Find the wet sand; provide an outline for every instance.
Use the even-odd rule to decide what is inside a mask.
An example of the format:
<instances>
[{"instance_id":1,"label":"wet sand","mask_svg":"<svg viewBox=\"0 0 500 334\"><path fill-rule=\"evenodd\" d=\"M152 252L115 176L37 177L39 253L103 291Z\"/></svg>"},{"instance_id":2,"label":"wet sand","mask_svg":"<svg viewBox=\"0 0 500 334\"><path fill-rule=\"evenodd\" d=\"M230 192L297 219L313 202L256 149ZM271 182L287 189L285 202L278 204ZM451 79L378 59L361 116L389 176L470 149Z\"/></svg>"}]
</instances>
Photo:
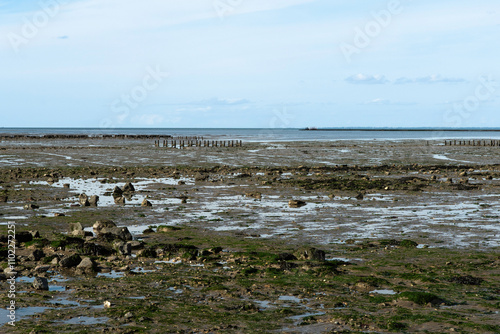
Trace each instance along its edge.
<instances>
[{"instance_id":1,"label":"wet sand","mask_svg":"<svg viewBox=\"0 0 500 334\"><path fill-rule=\"evenodd\" d=\"M400 249L401 240L411 240L416 247L413 252L441 252L443 261L457 252L482 255L497 260L500 245L499 206L500 169L498 147L465 147L444 146L444 141L361 141L244 143L242 148L191 148L179 149L154 147L152 140L99 138L83 139L26 139L0 141L0 194L8 197L6 203L0 203L0 227L5 235L7 222L15 221L18 230L36 230L51 242L58 238L54 231L67 233L69 223L81 222L86 231L91 232L93 223L100 219L111 219L120 227L127 227L134 237L147 245L165 241L163 234L142 234L148 227L169 226L179 240L194 240L196 247L213 246L203 236L216 240L227 238L228 253L217 257L221 267L238 248L255 247L278 252L308 246L324 249L330 258L367 265L378 273L396 264L376 264L376 253ZM383 332L392 330L379 324L360 328L335 316L335 304L329 308L300 304L302 299L291 301L290 314L275 323L267 318L268 327L294 332L309 328L310 332L362 329ZM119 332L127 332L120 324L131 322L110 311L90 307L71 296L70 301L77 304L68 314L87 307L81 323L69 316L65 324L81 329L109 327ZM209 329L204 327L202 318L191 327L185 324L177 329L186 332L239 332L254 332L251 327ZM97 257L99 275L106 275L106 268L113 273L121 265L138 266L135 257L118 258L120 264L109 265L109 260ZM24 295L26 307L46 307L32 311L52 322L53 313L51 306ZM253 304L263 316L269 304L272 309L289 300L278 295L265 302L253 295ZM113 188L122 186L131 181L136 190L126 196L124 205L114 204ZM157 258L167 262L166 266L176 263L189 271L204 264L196 257L189 262L177 262L175 257ZM78 195L99 195L98 207L80 207ZM366 284L369 291L391 291L399 283L390 280L387 284ZM138 272L158 274L167 269L146 261ZM70 279L72 288L83 289L79 274L70 271L62 276ZM108 277L126 291L140 282L116 281L122 274ZM23 276L28 277L35 275L33 264L27 258ZM412 333L425 329L418 321L403 326ZM44 252L71 255L71 249L56 250L45 245ZM273 284L266 289L263 276L254 282L265 295ZM362 289L355 282L344 287L356 294ZM417 253L425 259L423 267L436 266L422 253ZM488 281L493 280L492 272L484 271L480 275ZM172 290L174 299L183 295L174 291L187 291L182 286ZM304 206L290 207L290 200L304 201ZM140 207L145 198L151 203L152 207ZM333 291L312 289L311 294ZM26 204L35 204L37 209L25 209ZM383 301L399 303L395 296ZM273 287L283 293L292 293L287 289ZM241 300L249 299L232 295L230 299ZM439 324L430 329L445 330ZM23 326L31 326L27 317ZM346 255L353 246L357 251ZM60 274L56 265L51 271ZM499 288L493 284L488 291ZM323 304L333 302L327 297ZM62 293L53 289L47 293ZM241 289L241 281L234 288ZM360 313L375 314L366 310ZM495 321L486 320L493 326ZM170 331L176 327L165 327Z\"/></svg>"}]
</instances>

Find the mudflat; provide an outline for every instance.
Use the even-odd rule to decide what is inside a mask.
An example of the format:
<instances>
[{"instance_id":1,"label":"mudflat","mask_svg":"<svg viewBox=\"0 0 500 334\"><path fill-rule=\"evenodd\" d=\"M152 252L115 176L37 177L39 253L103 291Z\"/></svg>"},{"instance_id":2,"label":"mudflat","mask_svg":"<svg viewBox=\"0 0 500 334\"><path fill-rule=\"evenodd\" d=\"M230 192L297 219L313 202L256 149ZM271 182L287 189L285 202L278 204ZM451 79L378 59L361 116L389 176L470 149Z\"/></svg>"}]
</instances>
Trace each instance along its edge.
<instances>
[{"instance_id":1,"label":"mudflat","mask_svg":"<svg viewBox=\"0 0 500 334\"><path fill-rule=\"evenodd\" d=\"M474 332L493 333L500 332L500 245L499 204L500 170L499 147L477 146L445 146L444 141L371 141L247 142L241 147L188 147L181 149L154 147L152 139L100 138L46 139L18 138L0 142L0 224L3 258L7 255L7 228L12 221L18 236L16 255L16 327L9 326L6 312L2 316L3 329L16 333L75 333L94 332L131 333L177 333L262 332L317 333L407 332L412 333ZM11 275L5 259L2 286L9 288L5 280ZM38 277L47 279L48 291L34 283ZM10 299L4 293L1 301L8 306Z\"/></svg>"}]
</instances>

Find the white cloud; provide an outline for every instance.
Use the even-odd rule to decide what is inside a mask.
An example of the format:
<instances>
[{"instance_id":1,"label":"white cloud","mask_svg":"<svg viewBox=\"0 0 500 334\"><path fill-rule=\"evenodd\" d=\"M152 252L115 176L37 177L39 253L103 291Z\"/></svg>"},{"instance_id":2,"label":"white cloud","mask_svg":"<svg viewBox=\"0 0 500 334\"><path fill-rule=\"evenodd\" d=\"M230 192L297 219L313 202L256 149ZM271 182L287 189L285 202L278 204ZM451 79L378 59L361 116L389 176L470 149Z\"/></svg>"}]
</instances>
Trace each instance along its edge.
<instances>
[{"instance_id":1,"label":"white cloud","mask_svg":"<svg viewBox=\"0 0 500 334\"><path fill-rule=\"evenodd\" d=\"M358 74L349 77L344 80L347 82L353 84L384 84L389 82L384 75L372 75Z\"/></svg>"}]
</instances>

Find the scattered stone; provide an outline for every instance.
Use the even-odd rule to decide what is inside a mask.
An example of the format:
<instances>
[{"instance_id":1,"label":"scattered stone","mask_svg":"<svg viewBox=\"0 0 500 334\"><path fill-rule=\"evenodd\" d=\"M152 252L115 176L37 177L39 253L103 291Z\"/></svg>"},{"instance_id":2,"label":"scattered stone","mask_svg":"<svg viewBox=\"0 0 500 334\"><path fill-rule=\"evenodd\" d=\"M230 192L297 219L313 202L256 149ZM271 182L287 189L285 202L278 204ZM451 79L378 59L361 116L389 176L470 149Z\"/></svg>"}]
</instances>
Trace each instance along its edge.
<instances>
[{"instance_id":1,"label":"scattered stone","mask_svg":"<svg viewBox=\"0 0 500 334\"><path fill-rule=\"evenodd\" d=\"M63 187L67 189L71 188L70 187L70 184L66 183L67 184L63 184Z\"/></svg>"},{"instance_id":2,"label":"scattered stone","mask_svg":"<svg viewBox=\"0 0 500 334\"><path fill-rule=\"evenodd\" d=\"M50 265L40 265L35 267L34 271L38 273L43 273L48 271L51 267Z\"/></svg>"},{"instance_id":3,"label":"scattered stone","mask_svg":"<svg viewBox=\"0 0 500 334\"><path fill-rule=\"evenodd\" d=\"M104 305L104 308L109 308L113 306L113 304L111 302L107 301L105 301L103 305Z\"/></svg>"},{"instance_id":4,"label":"scattered stone","mask_svg":"<svg viewBox=\"0 0 500 334\"><path fill-rule=\"evenodd\" d=\"M30 232L26 231L21 231L23 232L17 232L15 235L15 239L19 242L23 243L24 242L29 242L33 240L33 236Z\"/></svg>"},{"instance_id":5,"label":"scattered stone","mask_svg":"<svg viewBox=\"0 0 500 334\"><path fill-rule=\"evenodd\" d=\"M187 182L180 180L182 181L178 181L178 185L185 185L186 183Z\"/></svg>"},{"instance_id":6,"label":"scattered stone","mask_svg":"<svg viewBox=\"0 0 500 334\"><path fill-rule=\"evenodd\" d=\"M143 243L139 241L128 241L127 244L130 244L131 248L134 250L142 249L144 247L144 243Z\"/></svg>"},{"instance_id":7,"label":"scattered stone","mask_svg":"<svg viewBox=\"0 0 500 334\"><path fill-rule=\"evenodd\" d=\"M262 196L263 195L259 192L248 192L244 194L246 195L244 196L254 198L260 200L261 200Z\"/></svg>"},{"instance_id":8,"label":"scattered stone","mask_svg":"<svg viewBox=\"0 0 500 334\"><path fill-rule=\"evenodd\" d=\"M95 223L94 222L93 229L94 233L97 235L101 234L101 230L104 228L111 228L116 227L116 225L113 221L109 220L100 220Z\"/></svg>"},{"instance_id":9,"label":"scattered stone","mask_svg":"<svg viewBox=\"0 0 500 334\"><path fill-rule=\"evenodd\" d=\"M77 268L86 271L94 271L96 267L96 265L94 261L88 257L84 257L81 261L77 266Z\"/></svg>"},{"instance_id":10,"label":"scattered stone","mask_svg":"<svg viewBox=\"0 0 500 334\"><path fill-rule=\"evenodd\" d=\"M38 261L42 259L45 255L43 251L39 249L35 249L30 252L28 256L28 259L32 261Z\"/></svg>"},{"instance_id":11,"label":"scattered stone","mask_svg":"<svg viewBox=\"0 0 500 334\"><path fill-rule=\"evenodd\" d=\"M43 290L48 291L49 289L48 281L47 278L40 277L36 277L33 282L33 288L36 290Z\"/></svg>"},{"instance_id":12,"label":"scattered stone","mask_svg":"<svg viewBox=\"0 0 500 334\"><path fill-rule=\"evenodd\" d=\"M131 312L127 312L124 316L125 319L130 319L134 317L133 313Z\"/></svg>"},{"instance_id":13,"label":"scattered stone","mask_svg":"<svg viewBox=\"0 0 500 334\"><path fill-rule=\"evenodd\" d=\"M102 228L97 236L99 237L100 236L104 238L109 240L118 239L125 241L133 240L133 238L127 227L113 227L109 228Z\"/></svg>"},{"instance_id":14,"label":"scattered stone","mask_svg":"<svg viewBox=\"0 0 500 334\"><path fill-rule=\"evenodd\" d=\"M5 195L1 195L0 198L0 202L6 203L8 200L8 196Z\"/></svg>"},{"instance_id":15,"label":"scattered stone","mask_svg":"<svg viewBox=\"0 0 500 334\"><path fill-rule=\"evenodd\" d=\"M26 204L24 207L25 210L32 210L39 209L39 206L34 204Z\"/></svg>"},{"instance_id":16,"label":"scattered stone","mask_svg":"<svg viewBox=\"0 0 500 334\"><path fill-rule=\"evenodd\" d=\"M88 201L88 196L84 193L83 193L79 195L79 201L80 205L85 206L90 206L90 203Z\"/></svg>"},{"instance_id":17,"label":"scattered stone","mask_svg":"<svg viewBox=\"0 0 500 334\"><path fill-rule=\"evenodd\" d=\"M319 250L315 248L311 247L307 247L299 250L297 256L300 260L308 260L325 261L325 257L326 255L324 251L323 250Z\"/></svg>"},{"instance_id":18,"label":"scattered stone","mask_svg":"<svg viewBox=\"0 0 500 334\"><path fill-rule=\"evenodd\" d=\"M71 232L78 231L83 231L83 227L80 222L75 222L77 223L71 223L69 224L70 230Z\"/></svg>"},{"instance_id":19,"label":"scattered stone","mask_svg":"<svg viewBox=\"0 0 500 334\"><path fill-rule=\"evenodd\" d=\"M123 191L120 187L116 186L115 187L113 191L113 196L116 197L121 197L122 193L123 195Z\"/></svg>"},{"instance_id":20,"label":"scattered stone","mask_svg":"<svg viewBox=\"0 0 500 334\"><path fill-rule=\"evenodd\" d=\"M126 203L125 198L126 197L121 196L119 197L115 197L114 200L115 204L122 205L124 205Z\"/></svg>"},{"instance_id":21,"label":"scattered stone","mask_svg":"<svg viewBox=\"0 0 500 334\"><path fill-rule=\"evenodd\" d=\"M39 232L40 231L29 231L30 235L31 234L33 239L36 238L41 238L41 236Z\"/></svg>"},{"instance_id":22,"label":"scattered stone","mask_svg":"<svg viewBox=\"0 0 500 334\"><path fill-rule=\"evenodd\" d=\"M335 198L335 194L330 194L327 196L331 199L334 199Z\"/></svg>"},{"instance_id":23,"label":"scattered stone","mask_svg":"<svg viewBox=\"0 0 500 334\"><path fill-rule=\"evenodd\" d=\"M449 279L449 281L454 283L466 285L480 285L483 281L483 279L481 278L475 277L468 275L464 275L466 276L455 276Z\"/></svg>"},{"instance_id":24,"label":"scattered stone","mask_svg":"<svg viewBox=\"0 0 500 334\"><path fill-rule=\"evenodd\" d=\"M60 213L54 213L54 217L64 217L65 215L66 214Z\"/></svg>"},{"instance_id":25,"label":"scattered stone","mask_svg":"<svg viewBox=\"0 0 500 334\"><path fill-rule=\"evenodd\" d=\"M364 195L362 193L358 193L356 197L354 197L358 200L363 200L364 199Z\"/></svg>"},{"instance_id":26,"label":"scattered stone","mask_svg":"<svg viewBox=\"0 0 500 334\"><path fill-rule=\"evenodd\" d=\"M98 205L99 197L100 196L94 195L92 196L88 199L88 201L90 206L96 206Z\"/></svg>"},{"instance_id":27,"label":"scattered stone","mask_svg":"<svg viewBox=\"0 0 500 334\"><path fill-rule=\"evenodd\" d=\"M121 256L122 255L127 256L127 255L131 255L131 251L132 249L131 244L122 241L118 241L114 243L114 247L117 249Z\"/></svg>"},{"instance_id":28,"label":"scattered stone","mask_svg":"<svg viewBox=\"0 0 500 334\"><path fill-rule=\"evenodd\" d=\"M81 262L81 258L79 255L75 254L73 255L67 256L61 259L59 263L59 264L61 267L70 268L75 267Z\"/></svg>"},{"instance_id":29,"label":"scattered stone","mask_svg":"<svg viewBox=\"0 0 500 334\"><path fill-rule=\"evenodd\" d=\"M144 199L141 204L142 207L150 207L153 205L146 199Z\"/></svg>"},{"instance_id":30,"label":"scattered stone","mask_svg":"<svg viewBox=\"0 0 500 334\"><path fill-rule=\"evenodd\" d=\"M132 183L128 182L128 184L127 182L123 188L123 192L135 192L135 188Z\"/></svg>"},{"instance_id":31,"label":"scattered stone","mask_svg":"<svg viewBox=\"0 0 500 334\"><path fill-rule=\"evenodd\" d=\"M290 200L288 203L289 207L292 208L299 208L306 205L307 203L303 201L299 200Z\"/></svg>"}]
</instances>

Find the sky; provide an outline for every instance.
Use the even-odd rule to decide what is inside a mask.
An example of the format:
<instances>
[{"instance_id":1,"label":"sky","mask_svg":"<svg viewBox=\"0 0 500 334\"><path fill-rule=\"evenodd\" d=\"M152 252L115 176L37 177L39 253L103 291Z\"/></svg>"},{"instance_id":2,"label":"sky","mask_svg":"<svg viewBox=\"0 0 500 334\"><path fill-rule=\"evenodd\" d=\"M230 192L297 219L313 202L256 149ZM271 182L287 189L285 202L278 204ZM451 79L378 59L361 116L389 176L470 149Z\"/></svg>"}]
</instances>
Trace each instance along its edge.
<instances>
[{"instance_id":1,"label":"sky","mask_svg":"<svg viewBox=\"0 0 500 334\"><path fill-rule=\"evenodd\" d=\"M9 0L0 2L0 127L85 127L116 128L139 127L174 128L290 128L315 127L500 127L500 2L496 0L364 0L52 0Z\"/></svg>"}]
</instances>

